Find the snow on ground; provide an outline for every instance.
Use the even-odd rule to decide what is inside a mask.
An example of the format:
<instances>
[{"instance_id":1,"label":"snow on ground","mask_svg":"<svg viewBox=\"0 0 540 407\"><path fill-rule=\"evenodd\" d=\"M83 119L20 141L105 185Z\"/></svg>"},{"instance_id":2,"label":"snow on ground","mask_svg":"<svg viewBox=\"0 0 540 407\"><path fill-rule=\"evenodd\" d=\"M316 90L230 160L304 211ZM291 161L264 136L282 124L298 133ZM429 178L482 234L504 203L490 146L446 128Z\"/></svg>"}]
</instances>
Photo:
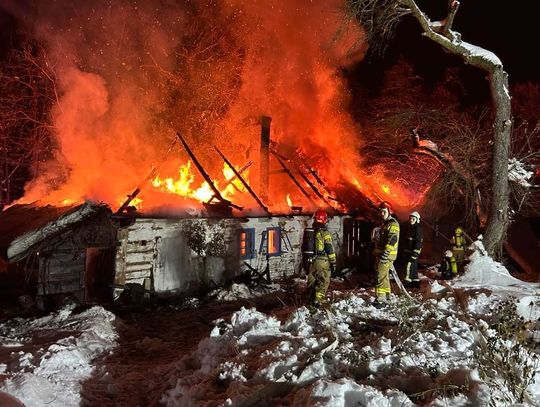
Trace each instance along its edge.
<instances>
[{"instance_id":1,"label":"snow on ground","mask_svg":"<svg viewBox=\"0 0 540 407\"><path fill-rule=\"evenodd\" d=\"M0 325L0 351L5 352L11 349L10 362L0 366L0 373L8 377L0 385L0 390L19 398L27 406L78 406L80 402L80 382L89 377L93 368L92 361L114 347L117 336L114 326L115 316L98 305L80 313L74 313L74 306L70 305L57 312L41 318L17 318Z\"/></svg>"},{"instance_id":2,"label":"snow on ground","mask_svg":"<svg viewBox=\"0 0 540 407\"><path fill-rule=\"evenodd\" d=\"M270 293L270 292L281 291L281 288L279 284L270 284L266 286L261 286L249 287L244 284L233 283L230 287L224 288L220 288L212 291L209 295L221 301L236 301L242 299L247 299L256 297L264 295Z\"/></svg>"},{"instance_id":3,"label":"snow on ground","mask_svg":"<svg viewBox=\"0 0 540 407\"><path fill-rule=\"evenodd\" d=\"M156 366L162 373L163 383L158 394L163 404L169 406L230 406L279 405L304 406L465 406L478 405L511 406L540 405L540 364L537 353L540 338L538 285L522 282L513 278L503 266L485 255L480 242L475 242L476 249L464 274L452 281L440 281L423 278L423 298L418 292L414 301L402 296L392 295L386 307L381 309L373 308L373 290L357 289L346 294L330 293L336 299L328 308L310 312L306 307L294 308L279 318L244 306L229 318L216 320L209 336L200 341L193 351L164 366ZM90 376L95 358L111 350L118 336L113 326L115 316L98 306L77 314L71 306L38 319L16 319L0 326L1 352L11 351L9 362L0 364L0 376L8 377L0 384L0 389L19 398L29 406L75 406L80 404L80 382ZM225 300L257 295L238 284L228 291L215 291L214 296Z\"/></svg>"},{"instance_id":4,"label":"snow on ground","mask_svg":"<svg viewBox=\"0 0 540 407\"><path fill-rule=\"evenodd\" d=\"M304 307L295 309L284 322L256 310L243 308L233 314L230 320L217 320L210 336L200 342L196 351L180 360L168 377L170 388L162 395L161 402L168 406L202 406L210 404L228 406L286 402L294 406L409 406L415 405L446 406L493 405L497 406L522 405L540 405L540 370L536 352L538 337L537 320L540 310L536 284L523 283L512 278L504 267L478 251L473 256L467 272L447 288L433 280L429 291L437 297L421 301L413 301L393 295L387 307L380 310L373 307L371 291L360 290L332 304L328 310L319 310L313 313ZM466 310L460 305L453 287L470 291ZM492 283L494 292L475 294L478 288L489 288Z\"/></svg>"}]
</instances>

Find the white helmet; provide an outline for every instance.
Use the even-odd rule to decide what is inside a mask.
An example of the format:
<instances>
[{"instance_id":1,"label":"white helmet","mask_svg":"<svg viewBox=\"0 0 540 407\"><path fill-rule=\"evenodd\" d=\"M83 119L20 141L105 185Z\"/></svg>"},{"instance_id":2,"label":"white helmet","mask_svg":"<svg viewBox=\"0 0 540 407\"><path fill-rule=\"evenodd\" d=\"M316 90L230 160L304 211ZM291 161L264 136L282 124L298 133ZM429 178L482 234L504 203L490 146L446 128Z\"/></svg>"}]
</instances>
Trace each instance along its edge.
<instances>
[{"instance_id":1,"label":"white helmet","mask_svg":"<svg viewBox=\"0 0 540 407\"><path fill-rule=\"evenodd\" d=\"M450 250L446 250L445 253L445 257L448 257L449 258L453 257L453 252Z\"/></svg>"},{"instance_id":2,"label":"white helmet","mask_svg":"<svg viewBox=\"0 0 540 407\"><path fill-rule=\"evenodd\" d=\"M414 211L410 213L409 217L414 217L419 223L420 219L420 214L416 211Z\"/></svg>"}]
</instances>

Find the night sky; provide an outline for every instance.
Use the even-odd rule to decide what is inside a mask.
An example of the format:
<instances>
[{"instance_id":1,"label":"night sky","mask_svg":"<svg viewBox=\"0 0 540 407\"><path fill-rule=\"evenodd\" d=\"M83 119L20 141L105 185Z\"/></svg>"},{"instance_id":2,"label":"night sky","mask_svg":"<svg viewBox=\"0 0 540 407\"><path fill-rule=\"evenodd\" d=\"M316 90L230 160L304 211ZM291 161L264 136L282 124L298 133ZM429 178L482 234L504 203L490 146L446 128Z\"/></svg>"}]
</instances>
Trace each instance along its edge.
<instances>
[{"instance_id":1,"label":"night sky","mask_svg":"<svg viewBox=\"0 0 540 407\"><path fill-rule=\"evenodd\" d=\"M524 0L509 2L501 2L490 0L462 0L461 5L454 23L454 29L462 34L462 39L466 41L490 50L497 54L505 66L505 70L510 74L510 81L540 81L540 70L537 65L533 63L538 47L537 19L540 14L540 5L538 1ZM407 17L400 25L394 45L389 52L390 56L398 50L413 55L426 49L430 52L425 40L420 37L418 23ZM7 13L2 4L6 0L0 0L0 58L16 41L17 24L16 19ZM443 18L446 13L446 0L418 0L418 4L428 15L433 20Z\"/></svg>"},{"instance_id":2,"label":"night sky","mask_svg":"<svg viewBox=\"0 0 540 407\"><path fill-rule=\"evenodd\" d=\"M540 70L534 60L538 51L538 18L540 10L540 5L538 1L521 0L510 2L487 0L462 0L453 26L454 30L460 32L463 40L487 49L495 53L502 61L511 81L524 81L529 80L536 81L540 80ZM440 0L421 0L417 2L432 20L444 18L446 11L446 1ZM418 28L416 22L406 21L404 24L415 38Z\"/></svg>"}]
</instances>

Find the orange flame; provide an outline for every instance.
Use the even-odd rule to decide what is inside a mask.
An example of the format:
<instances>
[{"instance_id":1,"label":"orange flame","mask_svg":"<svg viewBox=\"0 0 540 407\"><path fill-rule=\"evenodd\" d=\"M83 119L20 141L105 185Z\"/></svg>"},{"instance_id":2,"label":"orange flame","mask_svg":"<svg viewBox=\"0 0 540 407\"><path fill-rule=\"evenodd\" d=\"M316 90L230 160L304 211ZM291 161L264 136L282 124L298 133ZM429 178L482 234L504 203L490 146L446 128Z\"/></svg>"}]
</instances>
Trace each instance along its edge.
<instances>
[{"instance_id":1,"label":"orange flame","mask_svg":"<svg viewBox=\"0 0 540 407\"><path fill-rule=\"evenodd\" d=\"M107 7L97 7L91 2L82 2L76 10L64 10L60 3L37 2L35 14L42 26L51 26L49 44L54 44L49 56L53 65L58 67L59 102L52 113L58 150L36 178L26 186L25 202L41 199L46 203L69 202L90 199L113 203L119 195L129 193L141 181L171 143L170 123L191 133L187 140L206 170L213 174L221 173L221 164L208 146L217 145L230 157L256 158L259 146L252 119L264 113L272 116L272 141L291 154L301 148L311 167L323 176L329 189L354 175L353 184L374 201L382 191L407 205L417 197L401 188L398 181L384 177L384 171L373 172L362 167L358 153L361 143L361 130L348 112L349 96L348 82L339 72L363 57L368 45L357 23L344 27L345 18L339 13L343 0L318 2L261 0L254 2L239 0L215 2L193 10L182 2L113 2ZM147 188L140 193L138 205L144 200L145 210L160 205L157 190L206 203L213 195L213 190L194 173L189 161L176 169L183 159L173 164L175 176L152 179L153 188ZM285 197L294 187L286 177L274 173L269 206L291 210L290 196ZM225 198L244 199L244 185L237 179L224 186L233 176L232 170L224 164L220 191ZM259 180L257 162L251 176ZM58 35L76 31L85 35ZM249 182L248 172L241 174ZM82 66L73 61L85 61ZM124 38L115 42L110 38Z\"/></svg>"},{"instance_id":2,"label":"orange flame","mask_svg":"<svg viewBox=\"0 0 540 407\"><path fill-rule=\"evenodd\" d=\"M206 181L202 182L198 188L194 189L192 184L195 182L195 175L192 171L191 166L191 160L185 164L180 166L178 170L178 178L174 179L170 177L166 178L161 178L157 175L151 182L152 186L162 191L187 198L191 198L201 202L209 202L215 194L211 187ZM224 197L230 197L236 193L236 191L244 192L247 189L237 177L219 192ZM232 169L225 163L224 163L222 172L226 181L230 181L235 175ZM248 171L244 171L243 179L247 182ZM214 184L219 191L219 181L214 180Z\"/></svg>"},{"instance_id":3,"label":"orange flame","mask_svg":"<svg viewBox=\"0 0 540 407\"><path fill-rule=\"evenodd\" d=\"M291 207L293 206L290 196L290 194L287 194L286 197L287 204L290 208Z\"/></svg>"}]
</instances>

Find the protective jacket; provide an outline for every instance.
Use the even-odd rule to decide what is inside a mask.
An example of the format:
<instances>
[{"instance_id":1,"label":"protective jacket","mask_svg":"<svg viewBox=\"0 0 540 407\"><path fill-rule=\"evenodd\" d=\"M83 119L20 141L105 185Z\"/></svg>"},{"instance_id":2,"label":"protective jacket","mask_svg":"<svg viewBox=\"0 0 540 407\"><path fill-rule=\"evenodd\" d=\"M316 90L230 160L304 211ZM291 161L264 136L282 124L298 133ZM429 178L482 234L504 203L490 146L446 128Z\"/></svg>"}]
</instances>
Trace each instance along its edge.
<instances>
[{"instance_id":1,"label":"protective jacket","mask_svg":"<svg viewBox=\"0 0 540 407\"><path fill-rule=\"evenodd\" d=\"M325 258L329 260L330 265L335 265L336 261L336 255L333 247L332 236L330 232L323 228L318 228L315 232L315 253L314 255L315 259L321 258Z\"/></svg>"},{"instance_id":2,"label":"protective jacket","mask_svg":"<svg viewBox=\"0 0 540 407\"><path fill-rule=\"evenodd\" d=\"M456 234L452 237L451 241L453 246L453 249L464 249L464 240L462 235L460 234Z\"/></svg>"},{"instance_id":3,"label":"protective jacket","mask_svg":"<svg viewBox=\"0 0 540 407\"><path fill-rule=\"evenodd\" d=\"M331 271L335 270L336 262L336 256L332 242L332 235L324 228L315 226L314 253L307 278L308 297L311 305L315 306L324 303L326 294L330 281Z\"/></svg>"},{"instance_id":4,"label":"protective jacket","mask_svg":"<svg viewBox=\"0 0 540 407\"><path fill-rule=\"evenodd\" d=\"M452 251L459 268L462 268L465 260L465 245L466 243L464 237L463 231L461 227L457 227L455 231L453 236L451 240L452 246Z\"/></svg>"},{"instance_id":5,"label":"protective jacket","mask_svg":"<svg viewBox=\"0 0 540 407\"><path fill-rule=\"evenodd\" d=\"M385 262L395 260L397 256L400 230L399 224L395 218L390 215L384 222L380 230L380 234L376 244L375 254L380 257L380 261Z\"/></svg>"},{"instance_id":6,"label":"protective jacket","mask_svg":"<svg viewBox=\"0 0 540 407\"><path fill-rule=\"evenodd\" d=\"M418 258L422 248L423 240L423 234L422 229L419 222L412 225L408 223L407 234L407 240L405 244L404 252L413 260Z\"/></svg>"}]
</instances>

